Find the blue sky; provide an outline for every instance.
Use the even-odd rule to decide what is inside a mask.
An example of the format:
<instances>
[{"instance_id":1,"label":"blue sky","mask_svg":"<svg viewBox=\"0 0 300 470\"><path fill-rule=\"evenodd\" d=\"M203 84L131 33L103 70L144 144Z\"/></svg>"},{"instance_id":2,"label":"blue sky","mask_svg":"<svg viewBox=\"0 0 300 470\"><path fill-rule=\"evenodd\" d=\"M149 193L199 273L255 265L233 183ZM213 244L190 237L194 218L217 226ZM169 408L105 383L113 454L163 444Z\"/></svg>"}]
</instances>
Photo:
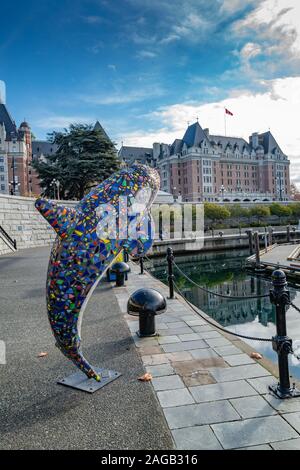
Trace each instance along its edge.
<instances>
[{"instance_id":1,"label":"blue sky","mask_svg":"<svg viewBox=\"0 0 300 470\"><path fill-rule=\"evenodd\" d=\"M175 136L180 137L188 121L195 121L197 116L204 127L209 126L212 132L222 133L224 105L232 108L234 116L228 124L230 133L248 136L249 131L274 129L280 142L289 145L285 150L296 156L300 154L300 142L293 142L281 135L283 123L290 111L286 104L295 105L295 93L290 97L290 91L299 89L300 64L299 23L300 17L299 2L295 0L52 0L45 1L27 0L26 4L17 0L1 4L1 12L5 21L1 22L0 39L0 78L6 82L8 108L18 123L26 117L37 137L44 138L48 131L61 128L75 121L89 122L99 120L116 143L148 145L154 140L170 142ZM285 114L274 121L274 104L278 100L278 111Z\"/></svg>"}]
</instances>

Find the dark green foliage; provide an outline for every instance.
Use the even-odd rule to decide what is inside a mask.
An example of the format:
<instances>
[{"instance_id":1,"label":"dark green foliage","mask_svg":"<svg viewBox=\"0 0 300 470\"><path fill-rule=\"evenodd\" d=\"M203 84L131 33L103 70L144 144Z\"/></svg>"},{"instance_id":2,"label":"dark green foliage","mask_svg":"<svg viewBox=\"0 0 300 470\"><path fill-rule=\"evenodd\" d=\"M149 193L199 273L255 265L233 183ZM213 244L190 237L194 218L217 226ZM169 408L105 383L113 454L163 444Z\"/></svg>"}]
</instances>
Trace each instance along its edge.
<instances>
[{"instance_id":1,"label":"dark green foliage","mask_svg":"<svg viewBox=\"0 0 300 470\"><path fill-rule=\"evenodd\" d=\"M223 220L229 217L231 215L230 214L229 210L222 206L217 204L206 202L204 204L204 214L205 218L207 218L215 222Z\"/></svg>"},{"instance_id":2,"label":"dark green foliage","mask_svg":"<svg viewBox=\"0 0 300 470\"><path fill-rule=\"evenodd\" d=\"M49 140L58 145L58 150L54 155L48 156L47 162L39 161L34 162L33 166L37 171L41 180L42 194L48 197L53 197L53 179L59 180L60 199L82 199L91 187L101 182L119 168L119 162L114 144L110 140L101 128L95 128L91 125L81 124L71 124L68 130L66 129L62 132L54 132L49 135Z\"/></svg>"},{"instance_id":3,"label":"dark green foliage","mask_svg":"<svg viewBox=\"0 0 300 470\"><path fill-rule=\"evenodd\" d=\"M271 215L274 215L278 216L281 220L281 217L287 217L291 215L292 211L290 207L276 202L275 202L270 205L270 209Z\"/></svg>"}]
</instances>

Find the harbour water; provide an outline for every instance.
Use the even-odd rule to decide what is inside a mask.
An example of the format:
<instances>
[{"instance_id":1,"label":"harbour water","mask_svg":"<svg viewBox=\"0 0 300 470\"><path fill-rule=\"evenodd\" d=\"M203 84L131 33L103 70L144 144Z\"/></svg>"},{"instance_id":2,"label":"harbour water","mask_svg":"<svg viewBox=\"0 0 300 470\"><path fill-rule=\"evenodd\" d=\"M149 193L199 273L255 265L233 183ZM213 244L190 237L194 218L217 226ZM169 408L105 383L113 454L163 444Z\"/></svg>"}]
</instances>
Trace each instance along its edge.
<instances>
[{"instance_id":1,"label":"harbour water","mask_svg":"<svg viewBox=\"0 0 300 470\"><path fill-rule=\"evenodd\" d=\"M270 278L254 274L246 269L246 259L249 254L248 250L228 251L221 252L204 253L182 256L176 256L176 263L184 273L196 283L215 293L238 297L268 294L271 286ZM193 285L175 268L174 270L175 280L182 293L187 299L206 313L220 324L231 331L249 336L271 338L275 333L275 309L268 297L238 300L223 298L207 292ZM287 313L287 328L288 334L293 340L294 349L300 348L300 313L290 307ZM277 363L277 355L272 349L271 343L251 340L244 340L267 358ZM166 283L167 269L165 258L154 259L148 265L155 277ZM292 301L300 308L300 286L288 284ZM300 361L290 355L290 373L300 380Z\"/></svg>"}]
</instances>

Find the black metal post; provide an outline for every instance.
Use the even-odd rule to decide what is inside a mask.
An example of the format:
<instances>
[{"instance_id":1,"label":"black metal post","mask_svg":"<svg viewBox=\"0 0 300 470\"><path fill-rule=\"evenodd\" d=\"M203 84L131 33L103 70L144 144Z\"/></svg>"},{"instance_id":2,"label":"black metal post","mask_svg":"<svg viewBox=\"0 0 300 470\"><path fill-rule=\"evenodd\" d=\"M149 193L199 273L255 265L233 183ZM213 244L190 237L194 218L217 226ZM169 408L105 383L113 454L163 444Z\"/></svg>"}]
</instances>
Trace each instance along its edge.
<instances>
[{"instance_id":1,"label":"black metal post","mask_svg":"<svg viewBox=\"0 0 300 470\"><path fill-rule=\"evenodd\" d=\"M169 293L169 299L174 299L174 285L173 281L174 277L173 270L173 263L174 257L172 248L168 247L167 250L167 255L168 269L168 273Z\"/></svg>"},{"instance_id":2,"label":"black metal post","mask_svg":"<svg viewBox=\"0 0 300 470\"><path fill-rule=\"evenodd\" d=\"M139 260L140 264L140 274L143 275L144 273L144 260L143 256L140 256Z\"/></svg>"},{"instance_id":3,"label":"black metal post","mask_svg":"<svg viewBox=\"0 0 300 470\"><path fill-rule=\"evenodd\" d=\"M129 255L126 249L123 250L123 255L124 261L126 264L129 260ZM128 278L128 272L125 272L125 279L127 282Z\"/></svg>"},{"instance_id":4,"label":"black metal post","mask_svg":"<svg viewBox=\"0 0 300 470\"><path fill-rule=\"evenodd\" d=\"M255 257L256 261L255 266L256 269L260 269L261 265L260 264L260 252L259 239L259 235L257 231L254 234L255 253Z\"/></svg>"},{"instance_id":5,"label":"black metal post","mask_svg":"<svg viewBox=\"0 0 300 470\"><path fill-rule=\"evenodd\" d=\"M155 315L151 312L143 312L145 311L139 313L139 336L142 337L152 336L156 335L155 319Z\"/></svg>"},{"instance_id":6,"label":"black metal post","mask_svg":"<svg viewBox=\"0 0 300 470\"><path fill-rule=\"evenodd\" d=\"M273 235L273 231L272 227L270 227L268 228L269 236L269 246L272 246L273 242L273 238L272 233Z\"/></svg>"},{"instance_id":7,"label":"black metal post","mask_svg":"<svg viewBox=\"0 0 300 470\"><path fill-rule=\"evenodd\" d=\"M246 231L247 235L248 235L249 243L249 250L251 256L253 253L253 233L252 229L250 229Z\"/></svg>"},{"instance_id":8,"label":"black metal post","mask_svg":"<svg viewBox=\"0 0 300 470\"><path fill-rule=\"evenodd\" d=\"M300 391L295 388L290 386L289 366L288 361L288 356L292 351L292 339L287 336L286 319L286 308L290 301L290 294L286 286L287 284L285 273L282 270L278 269L272 273L272 279L273 287L270 291L270 301L275 305L276 311L276 335L272 339L273 350L277 353L278 357L279 379L279 383L276 385L269 386L269 388L277 397L282 399L300 396Z\"/></svg>"},{"instance_id":9,"label":"black metal post","mask_svg":"<svg viewBox=\"0 0 300 470\"><path fill-rule=\"evenodd\" d=\"M125 273L121 272L116 272L116 285L117 287L121 287L124 286L125 278Z\"/></svg>"}]
</instances>

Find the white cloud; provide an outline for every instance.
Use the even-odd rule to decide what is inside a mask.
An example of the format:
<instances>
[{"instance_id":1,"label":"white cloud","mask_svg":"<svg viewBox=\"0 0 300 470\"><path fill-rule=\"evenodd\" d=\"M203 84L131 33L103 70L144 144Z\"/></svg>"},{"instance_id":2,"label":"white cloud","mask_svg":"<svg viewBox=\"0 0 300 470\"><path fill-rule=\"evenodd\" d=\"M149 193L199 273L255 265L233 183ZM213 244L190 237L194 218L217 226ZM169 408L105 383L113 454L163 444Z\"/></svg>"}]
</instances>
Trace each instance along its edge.
<instances>
[{"instance_id":1,"label":"white cloud","mask_svg":"<svg viewBox=\"0 0 300 470\"><path fill-rule=\"evenodd\" d=\"M276 54L281 56L285 62L289 61L299 63L300 59L300 4L299 0L264 0L248 15L244 19L240 20L234 24L233 29L234 34L241 36L246 36L250 33L255 34L255 40L263 47L266 54L272 55Z\"/></svg>"},{"instance_id":2,"label":"white cloud","mask_svg":"<svg viewBox=\"0 0 300 470\"><path fill-rule=\"evenodd\" d=\"M138 52L137 56L140 58L153 58L157 56L157 54L155 52L146 50L142 50Z\"/></svg>"},{"instance_id":3,"label":"white cloud","mask_svg":"<svg viewBox=\"0 0 300 470\"><path fill-rule=\"evenodd\" d=\"M91 16L84 16L82 17L83 21L89 24L100 24L104 22L104 19L102 17L94 15L89 15Z\"/></svg>"},{"instance_id":4,"label":"white cloud","mask_svg":"<svg viewBox=\"0 0 300 470\"><path fill-rule=\"evenodd\" d=\"M128 90L121 91L111 94L104 95L104 94L96 95L98 94L90 95L84 95L78 96L80 100L86 103L97 105L113 105L126 104L130 103L143 101L155 97L159 97L163 95L164 91L161 87L153 85L151 88L149 87L132 90L128 91Z\"/></svg>"},{"instance_id":5,"label":"white cloud","mask_svg":"<svg viewBox=\"0 0 300 470\"><path fill-rule=\"evenodd\" d=\"M70 124L79 123L84 123L88 124L96 122L96 118L94 117L81 116L77 115L69 116L62 116L56 115L54 116L47 116L40 119L34 122L33 125L38 128L42 129L46 129L46 130L67 128Z\"/></svg>"},{"instance_id":6,"label":"white cloud","mask_svg":"<svg viewBox=\"0 0 300 470\"><path fill-rule=\"evenodd\" d=\"M152 142L159 142L172 143L175 138L182 138L187 126L187 122L195 122L198 115L200 124L204 127L209 127L211 134L224 135L224 106L234 113L233 117L227 116L227 135L242 136L247 140L252 132L263 132L270 129L284 152L291 157L292 165L291 178L300 182L300 138L299 133L300 111L300 76L297 77L290 77L263 82L264 91L259 93L243 90L239 92L234 89L228 98L222 101L205 104L189 103L181 103L161 108L152 114L152 119L157 122L159 128L156 132L153 128L148 131L129 132L124 139L124 145L152 146Z\"/></svg>"},{"instance_id":7,"label":"white cloud","mask_svg":"<svg viewBox=\"0 0 300 470\"><path fill-rule=\"evenodd\" d=\"M245 44L241 50L240 54L243 59L248 60L255 57L261 53L261 47L257 44L250 42L249 42Z\"/></svg>"},{"instance_id":8,"label":"white cloud","mask_svg":"<svg viewBox=\"0 0 300 470\"><path fill-rule=\"evenodd\" d=\"M185 39L192 42L196 42L198 41L207 35L208 31L210 31L215 27L215 23L210 21L206 19L199 13L193 10L183 15L181 20L173 25L169 33L163 37L160 41L161 44L167 44L173 42L177 40Z\"/></svg>"},{"instance_id":9,"label":"white cloud","mask_svg":"<svg viewBox=\"0 0 300 470\"><path fill-rule=\"evenodd\" d=\"M255 3L260 0L223 0L223 3L221 7L221 12L229 13L230 14L235 13L243 9L249 5L251 5Z\"/></svg>"}]
</instances>

